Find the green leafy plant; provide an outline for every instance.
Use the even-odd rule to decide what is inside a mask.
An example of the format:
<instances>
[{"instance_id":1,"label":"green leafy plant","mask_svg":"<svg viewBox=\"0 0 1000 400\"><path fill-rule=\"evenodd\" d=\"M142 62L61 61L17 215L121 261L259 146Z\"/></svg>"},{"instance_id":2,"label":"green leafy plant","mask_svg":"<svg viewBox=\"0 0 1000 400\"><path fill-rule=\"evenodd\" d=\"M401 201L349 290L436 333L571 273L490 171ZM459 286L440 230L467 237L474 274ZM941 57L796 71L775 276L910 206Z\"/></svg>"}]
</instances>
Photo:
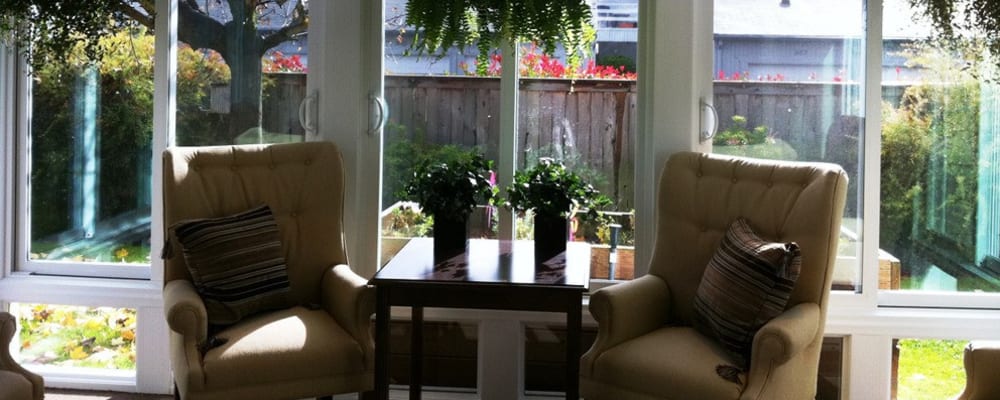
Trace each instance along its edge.
<instances>
[{"instance_id":1,"label":"green leafy plant","mask_svg":"<svg viewBox=\"0 0 1000 400\"><path fill-rule=\"evenodd\" d=\"M479 150L470 150L468 151L451 151L444 154L454 155L449 159L424 160L416 165L412 176L405 186L401 195L419 203L424 212L441 218L446 216L469 215L478 204L492 204L497 190L492 181L492 160L487 160Z\"/></svg>"},{"instance_id":2,"label":"green leafy plant","mask_svg":"<svg viewBox=\"0 0 1000 400\"><path fill-rule=\"evenodd\" d=\"M608 55L599 55L596 61L597 65L611 67L614 69L620 69L626 72L632 73L636 73L636 64L633 58L625 55L615 54Z\"/></svg>"},{"instance_id":3,"label":"green leafy plant","mask_svg":"<svg viewBox=\"0 0 1000 400\"><path fill-rule=\"evenodd\" d=\"M756 127L751 130L747 128L747 121L746 117L739 115L732 115L732 125L724 130L716 134L713 140L713 145L747 145L762 144L766 142L768 137L768 128L762 125Z\"/></svg>"},{"instance_id":4,"label":"green leafy plant","mask_svg":"<svg viewBox=\"0 0 1000 400\"><path fill-rule=\"evenodd\" d=\"M462 48L475 42L479 52L479 62L477 66L485 75L489 53L503 42L531 41L539 44L547 54L552 54L560 43L564 45L570 58L574 57L584 48L592 28L590 24L591 10L587 0L559 0L545 1L523 0L467 0L463 1L409 0L406 9L406 24L415 27L417 36L411 47L421 53L442 54L451 46Z\"/></svg>"},{"instance_id":5,"label":"green leafy plant","mask_svg":"<svg viewBox=\"0 0 1000 400\"><path fill-rule=\"evenodd\" d=\"M515 175L513 184L507 188L507 200L504 206L522 213L533 209L536 215L559 216L565 217L584 210L589 218L599 218L599 208L610 205L611 201L583 179L560 162L550 158L540 158L535 166L526 170L518 171Z\"/></svg>"}]
</instances>

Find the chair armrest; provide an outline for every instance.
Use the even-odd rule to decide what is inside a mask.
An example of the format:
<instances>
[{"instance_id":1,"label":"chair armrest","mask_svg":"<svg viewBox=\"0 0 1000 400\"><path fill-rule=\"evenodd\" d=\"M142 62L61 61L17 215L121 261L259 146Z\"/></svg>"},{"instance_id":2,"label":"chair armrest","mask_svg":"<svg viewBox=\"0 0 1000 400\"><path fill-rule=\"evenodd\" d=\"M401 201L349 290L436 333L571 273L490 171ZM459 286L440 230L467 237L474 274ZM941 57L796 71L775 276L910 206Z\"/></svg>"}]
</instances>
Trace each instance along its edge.
<instances>
[{"instance_id":1,"label":"chair armrest","mask_svg":"<svg viewBox=\"0 0 1000 400\"><path fill-rule=\"evenodd\" d=\"M752 350L751 367L755 365L783 364L799 353L815 339L820 323L820 310L818 305L814 303L802 303L792 307L765 324L755 335Z\"/></svg>"},{"instance_id":2,"label":"chair armrest","mask_svg":"<svg viewBox=\"0 0 1000 400\"><path fill-rule=\"evenodd\" d=\"M207 313L204 303L189 280L177 279L166 283L163 293L164 309L169 328L185 337L194 338L197 344L204 343L207 338L208 324Z\"/></svg>"},{"instance_id":3,"label":"chair armrest","mask_svg":"<svg viewBox=\"0 0 1000 400\"><path fill-rule=\"evenodd\" d=\"M667 319L670 306L668 285L660 278L653 275L647 275L634 280L617 284L600 289L590 296L589 311L598 323L598 332L593 346L583 357L582 372L589 375L593 360L607 349L626 341L652 331L664 325Z\"/></svg>"},{"instance_id":4,"label":"chair armrest","mask_svg":"<svg viewBox=\"0 0 1000 400\"><path fill-rule=\"evenodd\" d=\"M338 323L361 344L366 355L366 364L371 363L370 368L374 368L374 339L371 334L371 316L375 313L374 288L367 284L367 280L358 275L346 265L340 264L328 269L323 277L321 294L324 309L331 314Z\"/></svg>"},{"instance_id":5,"label":"chair armrest","mask_svg":"<svg viewBox=\"0 0 1000 400\"><path fill-rule=\"evenodd\" d=\"M17 363L13 358L10 352L10 344L14 336L16 329L16 319L12 314L5 312L0 312L0 370L13 372L23 376L32 384L33 398L39 400L43 398L44 394L44 382L42 377L27 370Z\"/></svg>"}]
</instances>

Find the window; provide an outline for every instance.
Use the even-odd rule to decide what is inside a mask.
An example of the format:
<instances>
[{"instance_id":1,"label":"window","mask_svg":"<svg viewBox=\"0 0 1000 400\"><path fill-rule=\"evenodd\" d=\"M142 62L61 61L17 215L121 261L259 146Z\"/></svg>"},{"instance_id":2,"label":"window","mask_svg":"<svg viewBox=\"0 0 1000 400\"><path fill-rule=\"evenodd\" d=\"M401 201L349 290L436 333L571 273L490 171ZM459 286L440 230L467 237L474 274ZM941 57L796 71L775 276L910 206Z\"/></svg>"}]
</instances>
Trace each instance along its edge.
<instances>
[{"instance_id":1,"label":"window","mask_svg":"<svg viewBox=\"0 0 1000 400\"><path fill-rule=\"evenodd\" d=\"M19 351L15 353L18 363L35 368L91 368L110 370L134 371L136 367L136 309L123 308L67 306L40 304L12 304L11 311L18 319L19 335L15 338Z\"/></svg>"},{"instance_id":2,"label":"window","mask_svg":"<svg viewBox=\"0 0 1000 400\"><path fill-rule=\"evenodd\" d=\"M594 243L595 265L592 278L608 278L611 234L617 234L615 253L618 279L633 278L634 222L633 214L636 119L636 62L638 6L636 2L596 1L590 31L593 40L570 49L561 44L554 55L547 55L534 43L521 43L515 46L518 54L506 54L502 49L491 49L487 61L476 61L476 46L448 49L443 56L417 55L410 48L416 31L405 25L406 1L385 1L384 84L389 117L384 132L384 152L382 198L383 264L387 261L409 236L429 235L433 223L399 193L417 162L423 159L447 160L452 153L477 149L494 162L498 185L512 181L513 171L532 167L540 157L556 158L615 202L608 213L621 228L575 218L571 224L575 239ZM480 207L471 217L469 237L496 238L509 230L516 239L532 239L532 219L529 215L513 222L499 216L505 212L494 207ZM517 104L501 98L504 88L517 88ZM505 148L515 148L513 155L502 154ZM515 74L503 73L508 66L517 70ZM506 133L517 129L517 139ZM602 10L615 9L613 15Z\"/></svg>"},{"instance_id":3,"label":"window","mask_svg":"<svg viewBox=\"0 0 1000 400\"><path fill-rule=\"evenodd\" d=\"M27 133L19 151L23 167L28 173L21 177L19 203L25 217L21 225L18 269L45 274L149 278L152 135L154 38L147 27L136 24L133 28L102 40L103 58L90 64L78 53L61 62L52 62L33 72L30 83L30 111L22 127Z\"/></svg>"},{"instance_id":4,"label":"window","mask_svg":"<svg viewBox=\"0 0 1000 400\"><path fill-rule=\"evenodd\" d=\"M995 115L1000 111L995 83L987 82L990 66L963 55L983 52L983 46L970 37L955 50L929 39L931 32L927 23L913 23L910 9L885 7L886 21L908 21L897 25L886 23L883 28L883 107L881 162L882 170L879 245L894 261L892 289L916 291L971 292L990 293L1000 291L1000 226L996 217L1000 199L997 194L997 153L999 148Z\"/></svg>"},{"instance_id":5,"label":"window","mask_svg":"<svg viewBox=\"0 0 1000 400\"><path fill-rule=\"evenodd\" d=\"M892 381L892 399L937 399L954 398L962 392L966 382L966 373L963 362L963 350L969 341L962 340L920 339L902 338L893 340Z\"/></svg>"},{"instance_id":6,"label":"window","mask_svg":"<svg viewBox=\"0 0 1000 400\"><path fill-rule=\"evenodd\" d=\"M777 2L757 4L733 0L715 0L714 27L714 104L718 112L720 126L713 140L712 151L716 153L786 160L833 162L843 166L849 177L848 199L844 215L833 285L834 290L860 291L861 287L861 247L863 219L862 163L858 156L864 143L865 112L862 95L864 80L863 41L865 26L864 0L814 3L798 2L785 8ZM765 18L769 23L756 23Z\"/></svg>"}]
</instances>

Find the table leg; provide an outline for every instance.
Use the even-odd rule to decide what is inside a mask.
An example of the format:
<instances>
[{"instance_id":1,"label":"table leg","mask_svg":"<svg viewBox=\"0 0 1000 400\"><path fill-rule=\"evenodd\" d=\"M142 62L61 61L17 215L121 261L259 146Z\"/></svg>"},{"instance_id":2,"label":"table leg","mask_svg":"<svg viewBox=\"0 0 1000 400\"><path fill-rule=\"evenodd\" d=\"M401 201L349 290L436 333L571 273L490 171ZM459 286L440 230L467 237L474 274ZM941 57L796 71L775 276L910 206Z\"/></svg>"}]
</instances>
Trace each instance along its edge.
<instances>
[{"instance_id":1,"label":"table leg","mask_svg":"<svg viewBox=\"0 0 1000 400\"><path fill-rule=\"evenodd\" d=\"M423 351L423 306L413 306L411 317L411 379L409 392L411 400L420 400L421 396Z\"/></svg>"},{"instance_id":2,"label":"table leg","mask_svg":"<svg viewBox=\"0 0 1000 400\"><path fill-rule=\"evenodd\" d=\"M581 328L582 322L582 308L581 304L582 296L578 293L574 296L570 296L567 312L567 318L566 322L567 330L566 369L567 373L566 382L566 399L579 400L579 381Z\"/></svg>"},{"instance_id":3,"label":"table leg","mask_svg":"<svg viewBox=\"0 0 1000 400\"><path fill-rule=\"evenodd\" d=\"M389 324L390 318L389 293L389 289L384 287L376 287L376 309L375 346L375 395L377 400L388 400L389 396L388 384L389 380Z\"/></svg>"}]
</instances>

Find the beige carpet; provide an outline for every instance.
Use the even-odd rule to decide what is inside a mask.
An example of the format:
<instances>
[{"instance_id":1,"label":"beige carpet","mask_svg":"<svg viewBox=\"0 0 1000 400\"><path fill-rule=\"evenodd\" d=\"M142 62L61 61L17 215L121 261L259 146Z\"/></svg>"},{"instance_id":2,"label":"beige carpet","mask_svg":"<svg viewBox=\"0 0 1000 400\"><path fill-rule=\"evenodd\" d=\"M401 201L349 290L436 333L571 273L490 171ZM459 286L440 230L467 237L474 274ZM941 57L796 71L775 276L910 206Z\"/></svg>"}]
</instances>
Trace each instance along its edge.
<instances>
[{"instance_id":1,"label":"beige carpet","mask_svg":"<svg viewBox=\"0 0 1000 400\"><path fill-rule=\"evenodd\" d=\"M46 389L45 400L172 400L174 397L167 395L158 395L112 392L85 391L75 390L51 389ZM477 398L473 393L455 393L424 391L422 398L426 400L473 400ZM390 390L390 400L400 400L409 399L408 392L404 390ZM333 400L353 400L357 399L357 395L348 395L336 395Z\"/></svg>"},{"instance_id":2,"label":"beige carpet","mask_svg":"<svg viewBox=\"0 0 1000 400\"><path fill-rule=\"evenodd\" d=\"M46 389L45 399L48 400L172 400L174 396L166 395L139 394L131 393L109 392L88 391L54 389Z\"/></svg>"}]
</instances>

